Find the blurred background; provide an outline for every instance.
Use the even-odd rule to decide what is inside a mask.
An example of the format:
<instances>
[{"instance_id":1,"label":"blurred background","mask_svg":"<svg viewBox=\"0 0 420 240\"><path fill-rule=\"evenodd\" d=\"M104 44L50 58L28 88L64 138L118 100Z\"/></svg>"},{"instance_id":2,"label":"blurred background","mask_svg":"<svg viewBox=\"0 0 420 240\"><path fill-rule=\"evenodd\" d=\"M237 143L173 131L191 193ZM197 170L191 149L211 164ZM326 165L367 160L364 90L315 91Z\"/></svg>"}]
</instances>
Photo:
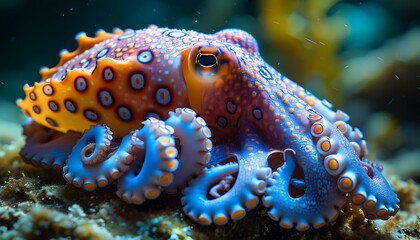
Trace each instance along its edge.
<instances>
[{"instance_id":1,"label":"blurred background","mask_svg":"<svg viewBox=\"0 0 420 240\"><path fill-rule=\"evenodd\" d=\"M351 124L360 128L369 142L370 158L393 164L392 171L404 178L413 178L420 183L420 0L380 0L364 1L312 0L248 0L194 0L114 1L92 0L88 1L52 0L0 0L0 7L0 110L0 120L19 121L23 118L15 103L15 99L24 97L22 88L25 83L32 84L40 79L39 69L44 66L52 67L58 62L60 49L76 49L75 35L82 31L91 37L99 28L110 32L114 27L140 29L152 24L164 27L191 29L206 33L213 33L224 28L240 28L249 32L259 41L261 55L268 63L319 97L327 99L337 108L344 110L351 116Z\"/></svg>"}]
</instances>

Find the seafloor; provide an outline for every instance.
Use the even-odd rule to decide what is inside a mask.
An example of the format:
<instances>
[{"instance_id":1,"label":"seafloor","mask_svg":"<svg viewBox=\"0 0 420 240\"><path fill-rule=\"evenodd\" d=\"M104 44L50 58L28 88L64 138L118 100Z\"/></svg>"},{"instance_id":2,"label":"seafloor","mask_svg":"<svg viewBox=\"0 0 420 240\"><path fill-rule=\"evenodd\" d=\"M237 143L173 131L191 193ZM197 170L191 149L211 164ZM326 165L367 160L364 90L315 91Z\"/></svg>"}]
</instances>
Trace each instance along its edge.
<instances>
[{"instance_id":1,"label":"seafloor","mask_svg":"<svg viewBox=\"0 0 420 240\"><path fill-rule=\"evenodd\" d=\"M0 239L164 239L413 239L420 238L420 196L419 185L412 180L404 181L394 174L392 165L385 165L385 174L401 200L401 209L396 216L386 221L370 221L365 219L363 213L355 207L347 205L343 208L337 221L317 230L311 230L304 232L283 229L267 216L265 208L261 206L248 213L242 221L230 222L224 226L201 226L192 221L183 213L179 195L170 195L164 194L154 201L148 201L140 206L126 204L116 196L116 185L90 193L67 184L61 175L54 175L42 169L25 164L18 155L19 150L23 143L20 124L12 121L0 121Z\"/></svg>"}]
</instances>

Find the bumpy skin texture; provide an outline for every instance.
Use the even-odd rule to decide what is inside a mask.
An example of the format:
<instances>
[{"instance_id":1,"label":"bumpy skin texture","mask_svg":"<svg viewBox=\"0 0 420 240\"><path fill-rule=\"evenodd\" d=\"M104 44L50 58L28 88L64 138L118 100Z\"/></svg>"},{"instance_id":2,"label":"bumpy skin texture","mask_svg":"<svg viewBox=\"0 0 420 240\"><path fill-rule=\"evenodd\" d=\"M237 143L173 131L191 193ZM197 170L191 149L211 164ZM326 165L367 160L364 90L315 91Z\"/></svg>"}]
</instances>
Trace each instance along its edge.
<instances>
[{"instance_id":1,"label":"bumpy skin texture","mask_svg":"<svg viewBox=\"0 0 420 240\"><path fill-rule=\"evenodd\" d=\"M128 203L140 204L146 199L154 199L165 189L169 192L183 191L182 203L186 214L204 226L212 223L223 225L230 219L238 220L261 202L268 209L267 214L283 227L305 230L311 227L320 228L337 217L338 211L347 200L360 207L370 219L387 219L398 212L398 198L381 173L382 167L366 159L367 145L360 130L347 124L349 117L342 111L333 111L330 103L319 99L269 66L259 55L257 43L251 35L241 30L229 29L208 35L192 31L152 27L142 30L116 30L112 33L99 31L94 39L80 33L76 38L80 46L73 52L62 52L59 64L55 68L41 70L42 80L32 87L24 86L26 98L16 102L29 117L24 123L24 133L27 137L27 143L21 153L24 160L38 166L63 172L65 179L72 184L90 191L118 180L117 195Z\"/></svg>"}]
</instances>

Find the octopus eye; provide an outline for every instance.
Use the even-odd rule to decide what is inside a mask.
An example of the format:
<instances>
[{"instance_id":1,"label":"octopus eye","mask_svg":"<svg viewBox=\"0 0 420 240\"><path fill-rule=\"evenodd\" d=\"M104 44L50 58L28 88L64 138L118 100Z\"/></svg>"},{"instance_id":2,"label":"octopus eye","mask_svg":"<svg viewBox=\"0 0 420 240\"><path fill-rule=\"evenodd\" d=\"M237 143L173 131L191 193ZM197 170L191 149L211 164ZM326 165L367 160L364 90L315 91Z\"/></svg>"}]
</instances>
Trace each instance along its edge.
<instances>
[{"instance_id":1,"label":"octopus eye","mask_svg":"<svg viewBox=\"0 0 420 240\"><path fill-rule=\"evenodd\" d=\"M218 73L219 61L218 57L220 54L219 50L216 48L201 48L197 54L196 53L195 62L195 67L196 73L197 73L203 77L212 77L216 75Z\"/></svg>"},{"instance_id":2,"label":"octopus eye","mask_svg":"<svg viewBox=\"0 0 420 240\"><path fill-rule=\"evenodd\" d=\"M197 63L201 65L201 67L208 68L208 67L212 67L218 64L218 62L217 57L213 54L198 54L197 57Z\"/></svg>"},{"instance_id":3,"label":"octopus eye","mask_svg":"<svg viewBox=\"0 0 420 240\"><path fill-rule=\"evenodd\" d=\"M215 41L210 43L208 40L194 44L192 47L183 50L181 55L182 67L182 73L187 86L189 102L194 110L199 113L201 112L202 103L205 90L210 87L215 87L217 82L220 85L223 81L231 76L231 72L236 72L235 69L237 61L236 56L226 45L225 43Z\"/></svg>"}]
</instances>

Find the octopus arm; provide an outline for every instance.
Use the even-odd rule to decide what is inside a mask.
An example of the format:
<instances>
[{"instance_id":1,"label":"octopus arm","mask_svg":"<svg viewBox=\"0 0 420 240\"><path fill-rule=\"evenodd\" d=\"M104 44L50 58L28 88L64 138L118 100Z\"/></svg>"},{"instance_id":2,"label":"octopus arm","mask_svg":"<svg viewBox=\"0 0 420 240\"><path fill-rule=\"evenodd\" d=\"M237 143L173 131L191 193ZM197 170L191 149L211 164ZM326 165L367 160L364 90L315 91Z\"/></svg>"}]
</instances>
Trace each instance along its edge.
<instances>
[{"instance_id":1,"label":"octopus arm","mask_svg":"<svg viewBox=\"0 0 420 240\"><path fill-rule=\"evenodd\" d=\"M26 144L20 152L20 154L25 162L30 163L35 166L53 170L57 172L61 172L67 158L71 152L73 146L82 135L78 133L69 131L65 134L47 128L35 122L28 117L23 124L23 133L26 137Z\"/></svg>"},{"instance_id":2,"label":"octopus arm","mask_svg":"<svg viewBox=\"0 0 420 240\"><path fill-rule=\"evenodd\" d=\"M361 161L355 156L355 151L346 145L340 145L334 154L329 152L324 160L324 165L327 171L332 175L337 177L337 184L340 190L344 193L348 193L350 202L362 208L367 218L372 219L380 219L385 220L393 216L398 212L399 208L398 204L399 200L396 194L376 165L372 164L367 160ZM338 143L346 140L336 128L331 127L330 139L334 139Z\"/></svg>"},{"instance_id":3,"label":"octopus arm","mask_svg":"<svg viewBox=\"0 0 420 240\"><path fill-rule=\"evenodd\" d=\"M272 176L268 181L268 186L263 201L264 206L269 209L268 214L273 220L278 221L283 228L290 228L295 227L298 231L306 231L311 225L315 228L320 228L324 226L327 221L334 221L338 215L338 209L342 207L346 200L343 194L338 190L332 176L327 173L323 167L310 161L306 161L304 168L305 176L304 185L293 183L294 178L292 176L296 169L297 162L295 150L290 149L285 149L283 153L284 163ZM296 188L303 188L303 196L291 196L292 185Z\"/></svg>"},{"instance_id":4,"label":"octopus arm","mask_svg":"<svg viewBox=\"0 0 420 240\"><path fill-rule=\"evenodd\" d=\"M387 219L396 214L399 209L398 205L399 199L386 180L380 171L378 166L365 159L360 159L357 153L342 132L327 120L321 118L313 123L311 127L311 133L314 139L318 153L322 156L324 168L329 174L337 179L337 185L340 191L349 195L349 201L353 204L360 206L368 218L373 219Z\"/></svg>"},{"instance_id":5,"label":"octopus arm","mask_svg":"<svg viewBox=\"0 0 420 240\"><path fill-rule=\"evenodd\" d=\"M193 110L186 108L178 108L173 112L169 112L169 118L164 122L166 124L174 129L173 134L175 138L179 142L177 147L179 154L177 158L179 162L178 170L173 173L174 180L170 186L166 187L165 191L169 193L175 193L179 187L182 189L187 185L187 181L201 172L205 165L209 160L211 155L210 152L212 148L212 143L210 139L211 135L211 130L207 127L204 119L196 116L196 114Z\"/></svg>"},{"instance_id":6,"label":"octopus arm","mask_svg":"<svg viewBox=\"0 0 420 240\"><path fill-rule=\"evenodd\" d=\"M66 181L77 187L83 187L85 190L92 191L98 187L104 187L115 180L122 174L128 170L128 166L132 161L138 151L135 145L133 145L131 141L132 133L125 136L119 144L118 148L113 146L113 145L117 144L113 142L112 133L106 125L95 125L85 132L83 136L74 147L63 169Z\"/></svg>"},{"instance_id":7,"label":"octopus arm","mask_svg":"<svg viewBox=\"0 0 420 240\"><path fill-rule=\"evenodd\" d=\"M221 162L222 165L217 164L205 168L197 178L191 182L190 186L185 189L182 201L186 214L196 221L203 225L209 225L213 223L217 225L223 225L227 223L229 219L238 220L243 218L247 210L252 210L259 204L259 196L265 192L267 178L271 175L271 170L267 165L267 159L270 151L259 144L259 137L253 133L250 129L246 129L246 136L244 136L244 144L236 148L231 148L230 153L220 154L227 156L235 156L235 160L229 159L225 159L225 163ZM229 149L226 146L222 148Z\"/></svg>"},{"instance_id":8,"label":"octopus arm","mask_svg":"<svg viewBox=\"0 0 420 240\"><path fill-rule=\"evenodd\" d=\"M290 106L305 102L308 104L304 107L294 109L293 115L298 117L290 117L289 122L297 124L306 128L304 132L293 135L288 135L283 141L283 145L287 148L292 148L296 153L297 164L302 167L309 163L315 159L321 160L326 171L331 175L338 188L342 193L349 194L349 201L354 204L360 206L367 216L372 219L387 219L396 214L399 208L397 204L399 201L396 195L383 176L380 172L382 168L379 164L375 164L366 159L367 147L362 134L358 129L354 129L345 121L348 121L348 116L340 111L334 112L326 101L321 101L306 91L303 93L303 89L288 79L283 79L286 84L287 89L292 89L283 97ZM318 156L313 156L313 159L307 157L308 152L313 152L314 148L317 152ZM280 130L288 129L285 123L280 128ZM303 173L310 175L310 168ZM303 136L300 139L299 134Z\"/></svg>"},{"instance_id":9,"label":"octopus arm","mask_svg":"<svg viewBox=\"0 0 420 240\"><path fill-rule=\"evenodd\" d=\"M135 158L128 171L118 179L118 188L117 195L128 203L140 205L147 199L154 199L158 197L162 191L164 187L169 186L173 180L172 172L178 168L178 161L175 157L177 156L178 152L175 146L175 141L173 137L173 128L168 126L163 122L152 117L143 122L144 126L140 130L136 130L131 138L132 143L142 150Z\"/></svg>"},{"instance_id":10,"label":"octopus arm","mask_svg":"<svg viewBox=\"0 0 420 240\"><path fill-rule=\"evenodd\" d=\"M353 128L348 122L350 119L349 115L341 110L334 111L332 104L325 99L321 100L307 90L303 88L290 79L283 77L283 81L288 89L292 89L296 96L302 100L323 116L337 128L338 128L347 139L350 143L356 152L360 159L365 158L368 153L368 148L367 143L363 136L363 134L361 130L357 128ZM382 167L378 164L378 168L380 171Z\"/></svg>"}]
</instances>

